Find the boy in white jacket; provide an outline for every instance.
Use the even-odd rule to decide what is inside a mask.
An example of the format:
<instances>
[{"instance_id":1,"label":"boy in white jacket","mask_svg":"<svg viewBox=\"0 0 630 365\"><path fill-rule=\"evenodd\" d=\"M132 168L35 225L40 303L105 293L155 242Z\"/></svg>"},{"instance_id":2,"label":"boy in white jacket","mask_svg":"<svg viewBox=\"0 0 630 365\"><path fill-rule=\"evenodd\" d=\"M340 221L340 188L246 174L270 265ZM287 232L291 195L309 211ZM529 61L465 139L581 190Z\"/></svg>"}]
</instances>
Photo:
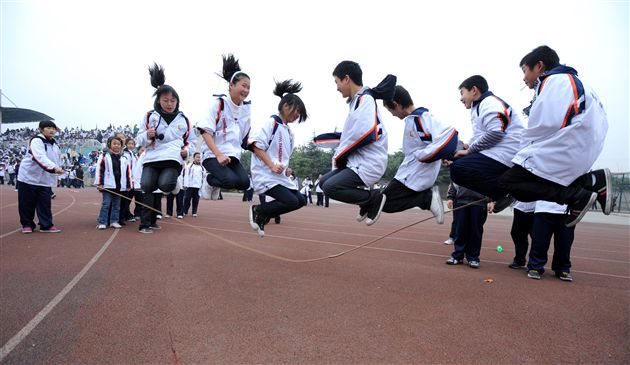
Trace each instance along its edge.
<instances>
[{"instance_id":1,"label":"boy in white jacket","mask_svg":"<svg viewBox=\"0 0 630 365\"><path fill-rule=\"evenodd\" d=\"M560 65L557 53L547 46L539 46L524 57L520 63L524 75L523 79L528 87L536 91L530 108L528 127L523 134L522 147L513 159L514 166L499 179L499 187L518 200L526 202L544 200L568 205L569 214L566 223L567 227L573 226L581 220L596 199L600 203L604 214L610 214L612 207L612 188L610 170L604 169L588 172L602 150L608 127L607 117L601 102L595 92L583 84L577 76L577 71L569 67Z\"/></svg>"},{"instance_id":2,"label":"boy in white jacket","mask_svg":"<svg viewBox=\"0 0 630 365\"><path fill-rule=\"evenodd\" d=\"M320 181L324 193L333 199L347 203L359 205L360 209L357 220L362 221L367 218L369 223L377 220L386 201L386 196L379 193L371 188L381 179L387 166L387 143L388 137L376 103L376 99L390 100L393 96L395 87L396 77L390 74L375 88L371 89L363 86L362 77L362 71L358 63L351 61L343 61L334 68L333 74L337 89L349 102L349 113L344 124L338 145L333 156L333 170L322 177Z\"/></svg>"},{"instance_id":3,"label":"boy in white jacket","mask_svg":"<svg viewBox=\"0 0 630 365\"><path fill-rule=\"evenodd\" d=\"M490 92L487 81L481 75L474 75L463 81L459 87L462 102L471 112L471 121L473 133L470 145L456 152L454 156L455 161L451 164L451 178L453 182L495 200L494 214L510 206L514 199L506 195L505 190L498 188L498 178L513 165L511 161L519 148L523 125L519 113L515 111L504 101Z\"/></svg>"}]
</instances>

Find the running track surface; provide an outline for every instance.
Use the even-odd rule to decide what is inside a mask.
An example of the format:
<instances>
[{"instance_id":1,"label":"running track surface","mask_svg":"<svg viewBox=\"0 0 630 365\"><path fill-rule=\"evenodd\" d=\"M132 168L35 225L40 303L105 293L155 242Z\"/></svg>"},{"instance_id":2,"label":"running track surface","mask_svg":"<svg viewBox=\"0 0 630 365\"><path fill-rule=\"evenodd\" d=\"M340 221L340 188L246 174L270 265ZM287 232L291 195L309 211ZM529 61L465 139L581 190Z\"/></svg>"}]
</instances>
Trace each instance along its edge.
<instances>
[{"instance_id":1,"label":"running track surface","mask_svg":"<svg viewBox=\"0 0 630 365\"><path fill-rule=\"evenodd\" d=\"M386 214L371 228L355 221L356 207L336 203L329 208L310 206L282 217L281 225L269 224L262 240L251 230L246 220L248 205L233 195L222 201L200 201L199 218L161 220L163 229L149 236L137 233L137 223L130 223L120 231L94 229L101 196L92 189L56 189L57 197L53 202L54 223L64 229L61 234L18 233L17 192L3 185L0 189L0 343L3 347L2 364L115 364L272 363L276 364L421 363L588 363L629 364L630 253L628 225L579 223L572 252L574 282L561 282L548 270L541 281L527 279L525 271L506 268L514 253L509 233L511 217L489 216L485 228L480 270L444 264L453 247L441 244L447 237L452 216L447 215L444 226L430 220L343 256L310 263L290 263L234 246L228 241L282 257L306 259L332 255L429 216L427 211L413 210L397 214ZM76 283L64 296L60 294L74 278ZM495 250L498 244L504 247L502 254ZM101 255L85 270L101 249ZM56 298L56 307L48 305Z\"/></svg>"}]
</instances>

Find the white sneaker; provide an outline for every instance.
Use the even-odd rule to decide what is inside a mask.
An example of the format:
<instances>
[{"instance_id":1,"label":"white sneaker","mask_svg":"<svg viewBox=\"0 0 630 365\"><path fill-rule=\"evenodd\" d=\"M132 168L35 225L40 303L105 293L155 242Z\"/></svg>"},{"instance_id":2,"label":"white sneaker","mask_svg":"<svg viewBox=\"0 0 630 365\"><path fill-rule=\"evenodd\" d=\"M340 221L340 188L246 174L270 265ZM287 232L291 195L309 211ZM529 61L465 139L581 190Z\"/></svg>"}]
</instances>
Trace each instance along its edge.
<instances>
[{"instance_id":1,"label":"white sneaker","mask_svg":"<svg viewBox=\"0 0 630 365\"><path fill-rule=\"evenodd\" d=\"M95 227L99 230L104 230L106 229L106 225L104 224L100 224Z\"/></svg>"},{"instance_id":2,"label":"white sneaker","mask_svg":"<svg viewBox=\"0 0 630 365\"><path fill-rule=\"evenodd\" d=\"M111 227L115 228L113 229L119 229L123 227L117 222L113 222L115 223L111 223Z\"/></svg>"},{"instance_id":3,"label":"white sneaker","mask_svg":"<svg viewBox=\"0 0 630 365\"><path fill-rule=\"evenodd\" d=\"M443 242L446 245L452 245L454 243L454 239L450 237L448 239Z\"/></svg>"},{"instance_id":4,"label":"white sneaker","mask_svg":"<svg viewBox=\"0 0 630 365\"><path fill-rule=\"evenodd\" d=\"M219 187L210 187L212 188L211 193L211 200L218 200L221 192L221 188Z\"/></svg>"},{"instance_id":5,"label":"white sneaker","mask_svg":"<svg viewBox=\"0 0 630 365\"><path fill-rule=\"evenodd\" d=\"M162 219L162 215L158 214L156 217L156 219Z\"/></svg>"},{"instance_id":6,"label":"white sneaker","mask_svg":"<svg viewBox=\"0 0 630 365\"><path fill-rule=\"evenodd\" d=\"M176 195L180 192L181 188L181 186L179 180L178 180L174 189L174 190L171 191L171 194Z\"/></svg>"},{"instance_id":7,"label":"white sneaker","mask_svg":"<svg viewBox=\"0 0 630 365\"><path fill-rule=\"evenodd\" d=\"M436 219L437 224L444 224L444 209L438 186L437 185L432 188L432 196L430 210L433 214Z\"/></svg>"},{"instance_id":8,"label":"white sneaker","mask_svg":"<svg viewBox=\"0 0 630 365\"><path fill-rule=\"evenodd\" d=\"M177 219L183 219L183 215L179 215L178 214Z\"/></svg>"},{"instance_id":9,"label":"white sneaker","mask_svg":"<svg viewBox=\"0 0 630 365\"><path fill-rule=\"evenodd\" d=\"M170 218L171 216L172 215L167 214L163 216L166 218ZM157 218L160 219L162 218Z\"/></svg>"},{"instance_id":10,"label":"white sneaker","mask_svg":"<svg viewBox=\"0 0 630 365\"><path fill-rule=\"evenodd\" d=\"M200 195L201 199L208 200L212 199L211 198L212 188L206 181L204 181L201 189L200 190Z\"/></svg>"},{"instance_id":11,"label":"white sneaker","mask_svg":"<svg viewBox=\"0 0 630 365\"><path fill-rule=\"evenodd\" d=\"M192 217L197 217L197 214L192 214Z\"/></svg>"}]
</instances>

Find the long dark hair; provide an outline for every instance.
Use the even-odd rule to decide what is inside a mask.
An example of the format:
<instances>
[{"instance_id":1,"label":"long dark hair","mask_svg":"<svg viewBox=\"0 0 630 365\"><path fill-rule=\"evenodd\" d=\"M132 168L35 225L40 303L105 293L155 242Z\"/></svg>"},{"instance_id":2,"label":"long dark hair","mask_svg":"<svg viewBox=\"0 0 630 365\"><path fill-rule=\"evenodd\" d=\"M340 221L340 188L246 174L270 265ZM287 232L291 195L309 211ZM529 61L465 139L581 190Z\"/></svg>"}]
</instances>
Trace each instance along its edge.
<instances>
[{"instance_id":1,"label":"long dark hair","mask_svg":"<svg viewBox=\"0 0 630 365\"><path fill-rule=\"evenodd\" d=\"M223 63L222 74L217 74L229 83L235 84L239 82L243 77L250 78L246 73L240 72L241 68L239 64L239 60L235 58L233 54L226 55L222 55ZM235 74L238 72L237 76Z\"/></svg>"},{"instance_id":2,"label":"long dark hair","mask_svg":"<svg viewBox=\"0 0 630 365\"><path fill-rule=\"evenodd\" d=\"M298 120L298 124L304 121L308 118L307 112L305 106L303 102L299 96L294 95L302 90L302 86L300 82L294 82L291 79L280 82L277 82L273 92L276 96L280 97L281 99L278 105L278 111L280 112L286 103L291 109L296 108L300 116Z\"/></svg>"},{"instance_id":3,"label":"long dark hair","mask_svg":"<svg viewBox=\"0 0 630 365\"><path fill-rule=\"evenodd\" d=\"M160 113L160 114L164 114L160 106L159 101L160 96L166 93L171 93L177 100L177 104L174 113L176 115L179 109L179 104L180 100L178 94L172 86L165 84L165 80L164 69L163 67L154 62L154 63L149 69L151 84L156 90L153 95L156 97L154 103L154 109Z\"/></svg>"}]
</instances>

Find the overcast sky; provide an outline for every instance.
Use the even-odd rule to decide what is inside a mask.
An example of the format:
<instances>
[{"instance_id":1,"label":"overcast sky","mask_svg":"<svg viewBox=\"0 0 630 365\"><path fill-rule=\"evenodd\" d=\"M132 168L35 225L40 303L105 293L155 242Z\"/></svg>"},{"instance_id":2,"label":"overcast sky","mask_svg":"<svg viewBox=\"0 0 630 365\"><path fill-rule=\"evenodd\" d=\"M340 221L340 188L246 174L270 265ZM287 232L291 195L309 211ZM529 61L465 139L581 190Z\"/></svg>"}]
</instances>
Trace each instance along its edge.
<instances>
[{"instance_id":1,"label":"overcast sky","mask_svg":"<svg viewBox=\"0 0 630 365\"><path fill-rule=\"evenodd\" d=\"M17 106L34 109L52 116L60 127L137 124L154 103L147 68L154 60L165 67L166 81L180 93L180 108L194 123L205 117L213 94L226 92L227 84L214 74L221 70L221 54L234 53L250 77L253 127L277 111L278 98L273 95L274 79L294 78L304 84L301 94L311 118L293 127L298 144L306 143L313 135L341 128L347 114L347 105L336 89L331 73L338 62L347 59L360 63L364 73L364 84L372 87L390 72L409 90L417 107L425 106L437 117L454 125L466 141L471 135L469 111L459 102L458 84L475 73L487 78L491 90L519 111L530 103L532 91L524 87L518 61L533 48L545 44L557 50L561 62L577 69L584 83L594 88L606 107L610 126L605 147L595 167L609 166L613 171L629 171L629 1L445 1L417 2L406 0L368 1L297 1L98 1L1 1L0 88ZM382 113L389 136L390 154L401 148L402 123L383 108ZM2 106L13 105L3 96Z\"/></svg>"}]
</instances>

